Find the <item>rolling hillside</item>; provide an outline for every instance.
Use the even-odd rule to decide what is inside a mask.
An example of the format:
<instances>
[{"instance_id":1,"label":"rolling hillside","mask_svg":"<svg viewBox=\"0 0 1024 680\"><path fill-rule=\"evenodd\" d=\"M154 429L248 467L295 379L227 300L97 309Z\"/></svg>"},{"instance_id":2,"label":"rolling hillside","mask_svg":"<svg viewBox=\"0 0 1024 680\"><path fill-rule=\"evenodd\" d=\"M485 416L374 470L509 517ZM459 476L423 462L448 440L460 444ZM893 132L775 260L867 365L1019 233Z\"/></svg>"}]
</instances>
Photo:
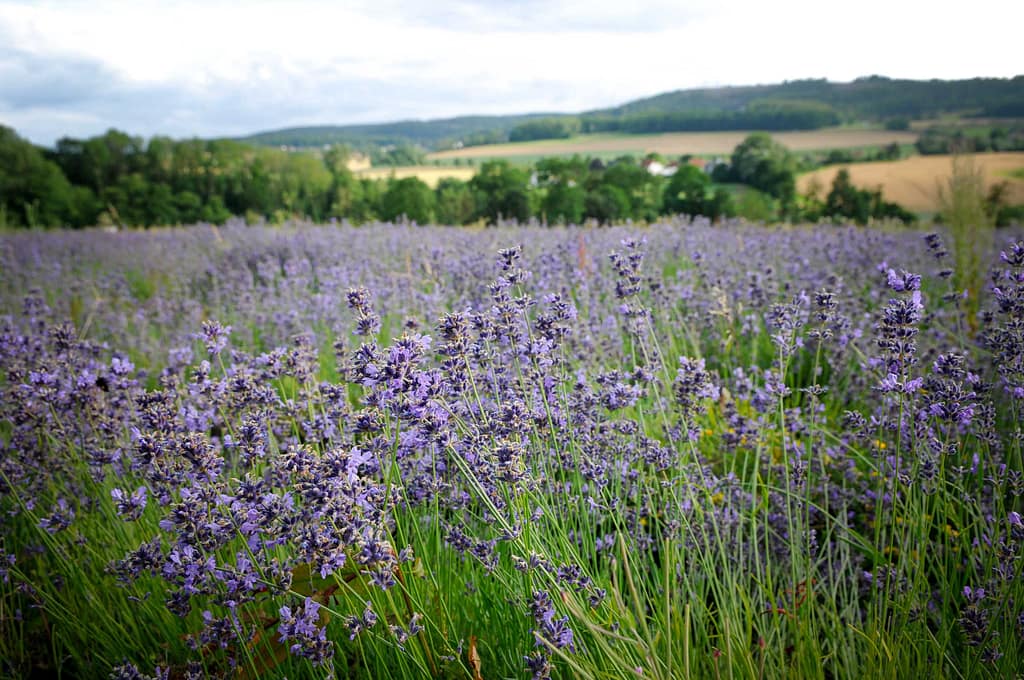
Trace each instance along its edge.
<instances>
[{"instance_id":1,"label":"rolling hillside","mask_svg":"<svg viewBox=\"0 0 1024 680\"><path fill-rule=\"evenodd\" d=\"M899 116L922 118L940 113L965 112L985 116L1024 116L1024 75L1012 79L982 78L953 81L934 80L918 81L871 76L848 83L829 82L823 79L787 81L781 84L680 90L633 101L614 108L592 112L618 115L689 110L738 110L760 100L811 101L832 106L841 116L876 120Z\"/></svg>"},{"instance_id":2,"label":"rolling hillside","mask_svg":"<svg viewBox=\"0 0 1024 680\"><path fill-rule=\"evenodd\" d=\"M768 85L692 89L669 92L625 103L616 107L576 113L493 116L470 116L433 120L412 120L373 124L299 127L253 134L240 140L262 145L306 147L340 143L363 149L385 145L410 144L433 150L507 141L511 132L522 125L544 119L561 123L561 132L551 135L568 137L577 132L704 132L759 129L785 131L827 128L843 122L864 121L879 123L895 118L920 119L949 114L998 117L1024 117L1024 75L1010 79L986 78L952 81L934 80L924 81L898 80L873 75L844 84L820 80L800 80Z\"/></svg>"}]
</instances>

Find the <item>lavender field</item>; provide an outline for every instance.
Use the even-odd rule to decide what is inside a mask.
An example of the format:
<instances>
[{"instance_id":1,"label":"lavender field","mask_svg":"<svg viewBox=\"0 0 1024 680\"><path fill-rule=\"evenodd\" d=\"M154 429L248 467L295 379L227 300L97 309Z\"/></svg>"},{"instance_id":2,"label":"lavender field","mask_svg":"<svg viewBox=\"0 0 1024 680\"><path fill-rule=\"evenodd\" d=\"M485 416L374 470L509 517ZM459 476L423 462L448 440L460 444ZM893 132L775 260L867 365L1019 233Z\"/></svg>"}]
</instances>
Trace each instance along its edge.
<instances>
[{"instance_id":1,"label":"lavender field","mask_svg":"<svg viewBox=\"0 0 1024 680\"><path fill-rule=\"evenodd\" d=\"M678 221L644 227L463 229L401 225L183 228L148 231L27 232L0 236L0 673L3 677L224 678L781 678L1017 678L1024 667L1024 480L1019 410L1024 402L1024 241L1005 231L982 260L984 287L967 294L946 234L828 226L785 228Z\"/></svg>"}]
</instances>

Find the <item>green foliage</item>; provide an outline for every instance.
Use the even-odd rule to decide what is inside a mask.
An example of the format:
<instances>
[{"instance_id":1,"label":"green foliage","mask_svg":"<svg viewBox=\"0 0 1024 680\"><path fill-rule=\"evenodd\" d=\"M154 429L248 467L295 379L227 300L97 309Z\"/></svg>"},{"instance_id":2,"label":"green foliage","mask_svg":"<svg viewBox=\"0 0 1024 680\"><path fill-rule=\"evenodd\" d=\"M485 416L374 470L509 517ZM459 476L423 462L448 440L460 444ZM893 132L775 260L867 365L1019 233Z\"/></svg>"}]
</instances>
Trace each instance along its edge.
<instances>
[{"instance_id":1,"label":"green foliage","mask_svg":"<svg viewBox=\"0 0 1024 680\"><path fill-rule=\"evenodd\" d=\"M629 201L629 215L635 219L653 221L661 214L663 178L652 175L630 158L623 157L610 164L603 174L600 182L620 188Z\"/></svg>"},{"instance_id":2,"label":"green foliage","mask_svg":"<svg viewBox=\"0 0 1024 680\"><path fill-rule=\"evenodd\" d=\"M755 189L748 189L741 192L735 202L735 209L736 215L745 219L756 222L761 221L767 222L776 219L776 205L772 197Z\"/></svg>"},{"instance_id":3,"label":"green foliage","mask_svg":"<svg viewBox=\"0 0 1024 680\"><path fill-rule=\"evenodd\" d=\"M888 161L895 160L899 160L903 155L900 143L894 142L887 145L875 154L875 159Z\"/></svg>"},{"instance_id":4,"label":"green foliage","mask_svg":"<svg viewBox=\"0 0 1024 680\"><path fill-rule=\"evenodd\" d=\"M998 208L994 215L994 223L996 227L1007 227L1013 225L1020 225L1024 224L1024 205L1003 205Z\"/></svg>"},{"instance_id":5,"label":"green foliage","mask_svg":"<svg viewBox=\"0 0 1024 680\"><path fill-rule=\"evenodd\" d=\"M570 182L575 183L580 183L586 180L590 169L586 161L577 154L570 158L556 157L550 157L544 158L537 162L535 166L538 183L542 186L547 186L553 184Z\"/></svg>"},{"instance_id":6,"label":"green foliage","mask_svg":"<svg viewBox=\"0 0 1024 680\"><path fill-rule=\"evenodd\" d=\"M56 164L46 158L40 151L9 128L0 126L0 204L6 226L26 227L82 226L94 218L95 200L91 191L74 189Z\"/></svg>"},{"instance_id":7,"label":"green foliage","mask_svg":"<svg viewBox=\"0 0 1024 680\"><path fill-rule=\"evenodd\" d=\"M779 100L758 100L739 111L717 110L651 111L617 116L605 114L587 115L582 118L582 130L588 132L607 132L618 131L639 134L669 132L745 130L802 130L815 129L835 125L840 122L838 114L829 106L818 102L803 102Z\"/></svg>"},{"instance_id":8,"label":"green foliage","mask_svg":"<svg viewBox=\"0 0 1024 680\"><path fill-rule=\"evenodd\" d=\"M516 126L509 132L508 139L512 142L517 142L548 139L560 139L570 137L580 131L580 120L574 117L554 117L528 121Z\"/></svg>"},{"instance_id":9,"label":"green foliage","mask_svg":"<svg viewBox=\"0 0 1024 680\"><path fill-rule=\"evenodd\" d=\"M401 219L406 219L421 224L427 224L433 220L435 207L434 192L423 182L414 176L390 182L382 198L380 212L380 217L386 221L397 221Z\"/></svg>"},{"instance_id":10,"label":"green foliage","mask_svg":"<svg viewBox=\"0 0 1024 680\"><path fill-rule=\"evenodd\" d=\"M915 145L917 151L923 155L996 151L1024 151L1024 125L1014 123L1013 125L971 126L934 126L927 129L920 135Z\"/></svg>"},{"instance_id":11,"label":"green foliage","mask_svg":"<svg viewBox=\"0 0 1024 680\"><path fill-rule=\"evenodd\" d=\"M227 220L231 218L232 214L224 204L220 196L212 196L208 202L203 207L200 214L201 221L219 225L224 224Z\"/></svg>"},{"instance_id":12,"label":"green foliage","mask_svg":"<svg viewBox=\"0 0 1024 680\"><path fill-rule=\"evenodd\" d=\"M0 137L0 157L5 161L0 171L0 223L11 227L116 225L145 227L202 222L222 224L237 214L252 222L282 223L300 217L322 222L341 218L355 223L400 219L403 215L418 223L466 224L480 220L493 224L503 219L525 222L533 218L550 223L614 222L628 219L651 222L666 214L702 215L715 219L738 212L755 220L804 215L795 203L794 157L764 133L749 136L734 152L731 165L717 165L711 177L684 160L671 180L651 172L633 156L623 156L608 162L578 156L539 158L533 168L488 160L469 183L448 178L433 191L418 179L370 179L357 177L348 167L350 148L338 145L312 153L253 147L228 140L177 140L156 136L148 142L115 130L87 140L62 139L53 151L44 153L7 129ZM755 194L734 207L730 192L714 186L724 180L748 185L772 197L767 201ZM423 150L397 146L386 152L394 163L419 161ZM657 157L658 163L669 164L673 160Z\"/></svg>"},{"instance_id":13,"label":"green foliage","mask_svg":"<svg viewBox=\"0 0 1024 680\"><path fill-rule=\"evenodd\" d=\"M583 185L589 177L589 169L586 161L577 155L569 159L554 157L544 159L538 162L535 167L537 182L543 196L540 203L540 214L542 219L550 223L562 223L577 224L581 222L586 212L586 192Z\"/></svg>"},{"instance_id":14,"label":"green foliage","mask_svg":"<svg viewBox=\"0 0 1024 680\"><path fill-rule=\"evenodd\" d=\"M462 225L470 222L475 218L476 206L472 191L467 183L451 178L446 178L441 180L435 190L436 215L439 224L450 225Z\"/></svg>"},{"instance_id":15,"label":"green foliage","mask_svg":"<svg viewBox=\"0 0 1024 680\"><path fill-rule=\"evenodd\" d=\"M602 183L587 193L584 204L586 215L602 224L607 224L622 220L629 215L631 208L629 197L622 189L611 184Z\"/></svg>"},{"instance_id":16,"label":"green foliage","mask_svg":"<svg viewBox=\"0 0 1024 680\"><path fill-rule=\"evenodd\" d=\"M524 223L531 215L528 191L529 177L527 172L504 161L488 161L482 165L479 171L470 181L470 186L476 197L477 209L477 216L494 223L502 219L514 219Z\"/></svg>"},{"instance_id":17,"label":"green foliage","mask_svg":"<svg viewBox=\"0 0 1024 680\"><path fill-rule=\"evenodd\" d=\"M871 219L899 219L908 224L916 221L916 216L896 204L885 201L882 197L881 189L869 190L860 190L852 184L848 170L843 168L836 175L823 207L824 214L836 218L847 218L861 225L865 224Z\"/></svg>"},{"instance_id":18,"label":"green foliage","mask_svg":"<svg viewBox=\"0 0 1024 680\"><path fill-rule=\"evenodd\" d=\"M714 219L734 212L730 194L722 189L712 190L710 177L701 170L689 164L682 164L670 179L666 187L663 202L663 213L670 214L702 215Z\"/></svg>"},{"instance_id":19,"label":"green foliage","mask_svg":"<svg viewBox=\"0 0 1024 680\"><path fill-rule=\"evenodd\" d=\"M274 149L257 149L229 140L174 140L164 137L154 137L148 142L111 129L102 136L86 140L62 139L50 155L73 184L93 190L99 198L97 208L85 224L95 224L101 210L111 223L146 226L204 221L221 224L234 214L255 213L263 216L298 215L321 219L327 217L332 205L331 193L335 181L331 170L343 165L345 153L328 152L321 158L310 153L289 153Z\"/></svg>"},{"instance_id":20,"label":"green foliage","mask_svg":"<svg viewBox=\"0 0 1024 680\"><path fill-rule=\"evenodd\" d=\"M478 146L492 144L499 144L507 141L506 136L502 131L495 130L484 132L476 132L469 134L461 141L463 146ZM444 148L442 145L438 148Z\"/></svg>"},{"instance_id":21,"label":"green foliage","mask_svg":"<svg viewBox=\"0 0 1024 680\"><path fill-rule=\"evenodd\" d=\"M422 148L409 144L401 144L397 145L374 148L371 154L372 165L396 167L421 165L426 163L426 155Z\"/></svg>"},{"instance_id":22,"label":"green foliage","mask_svg":"<svg viewBox=\"0 0 1024 680\"><path fill-rule=\"evenodd\" d=\"M910 119L906 116L897 116L886 120L884 125L886 130L895 131L905 131L910 129Z\"/></svg>"},{"instance_id":23,"label":"green foliage","mask_svg":"<svg viewBox=\"0 0 1024 680\"><path fill-rule=\"evenodd\" d=\"M586 193L581 187L567 183L558 183L549 187L542 203L542 214L549 223L576 224L581 223L585 210Z\"/></svg>"},{"instance_id":24,"label":"green foliage","mask_svg":"<svg viewBox=\"0 0 1024 680\"><path fill-rule=\"evenodd\" d=\"M748 185L778 199L784 212L788 212L795 200L796 188L795 174L796 160L785 147L774 140L766 133L755 133L748 136L734 151L731 158L731 169L735 180Z\"/></svg>"},{"instance_id":25,"label":"green foliage","mask_svg":"<svg viewBox=\"0 0 1024 680\"><path fill-rule=\"evenodd\" d=\"M975 324L977 312L980 308L982 290L985 284L985 262L993 242L993 221L986 208L985 180L983 170L975 164L972 156L958 155L953 156L951 176L937 188L942 208L940 215L941 221L948 226L953 236L955 262L954 283L958 289L966 291L967 298L968 320Z\"/></svg>"},{"instance_id":26,"label":"green foliage","mask_svg":"<svg viewBox=\"0 0 1024 680\"><path fill-rule=\"evenodd\" d=\"M1024 205L1010 205L1007 200L1007 194L1010 185L1005 181L991 185L985 198L985 211L995 227L1006 227L1016 223L1024 223ZM1019 177L1024 174L1024 170L1019 170L1010 175Z\"/></svg>"},{"instance_id":27,"label":"green foliage","mask_svg":"<svg viewBox=\"0 0 1024 680\"><path fill-rule=\"evenodd\" d=\"M830 191L826 199L825 210L827 215L848 217L859 224L865 224L870 216L871 210L871 200L868 192L858 190L851 182L848 169L843 168L836 174Z\"/></svg>"}]
</instances>

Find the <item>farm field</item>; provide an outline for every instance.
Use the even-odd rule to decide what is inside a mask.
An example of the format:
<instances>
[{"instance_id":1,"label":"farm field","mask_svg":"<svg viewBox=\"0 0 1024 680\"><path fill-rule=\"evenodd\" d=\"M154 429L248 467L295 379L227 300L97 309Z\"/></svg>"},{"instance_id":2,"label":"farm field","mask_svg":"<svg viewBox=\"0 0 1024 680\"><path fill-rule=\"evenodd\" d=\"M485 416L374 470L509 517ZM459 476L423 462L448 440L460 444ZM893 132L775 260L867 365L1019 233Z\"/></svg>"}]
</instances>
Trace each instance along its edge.
<instances>
[{"instance_id":1,"label":"farm field","mask_svg":"<svg viewBox=\"0 0 1024 680\"><path fill-rule=\"evenodd\" d=\"M357 177L372 179L387 179L391 177L402 179L410 177L416 177L434 189L442 179L453 178L462 181L467 181L475 175L476 169L471 167L435 166L403 166L401 167L382 167L364 168L355 172Z\"/></svg>"},{"instance_id":2,"label":"farm field","mask_svg":"<svg viewBox=\"0 0 1024 680\"><path fill-rule=\"evenodd\" d=\"M5 677L172 678L796 678L1013 677L1024 664L1024 511L1020 414L1024 390L1024 240L1006 231L981 255L990 285L963 300L959 287L976 285L947 251L948 234L829 225L768 228L743 223L672 220L644 227L464 229L383 224L194 227L138 231L30 231L0 234L0 675Z\"/></svg>"},{"instance_id":3,"label":"farm field","mask_svg":"<svg viewBox=\"0 0 1024 680\"><path fill-rule=\"evenodd\" d=\"M488 145L438 152L428 155L428 160L451 160L457 158L514 158L520 156L547 156L577 154L583 155L599 153L642 154L654 152L666 155L728 155L749 135L751 131L697 133L670 133L650 135L601 134L581 135L567 139ZM911 144L917 139L917 132L890 131L850 128L828 128L823 130L771 133L775 139L793 151L802 151L880 146L892 143Z\"/></svg>"},{"instance_id":4,"label":"farm field","mask_svg":"<svg viewBox=\"0 0 1024 680\"><path fill-rule=\"evenodd\" d=\"M798 177L798 189L804 193L815 181L826 194L836 174L843 168L848 168L853 185L863 188L881 187L884 199L900 204L910 210L920 212L934 212L940 209L937 185L951 174L952 157L947 155L915 156L897 161L856 163L822 168ZM1024 203L1024 179L1020 174L1024 166L1024 153L986 153L974 155L975 163L984 171L988 185L1006 181L1009 186L1006 199L1008 203Z\"/></svg>"}]
</instances>

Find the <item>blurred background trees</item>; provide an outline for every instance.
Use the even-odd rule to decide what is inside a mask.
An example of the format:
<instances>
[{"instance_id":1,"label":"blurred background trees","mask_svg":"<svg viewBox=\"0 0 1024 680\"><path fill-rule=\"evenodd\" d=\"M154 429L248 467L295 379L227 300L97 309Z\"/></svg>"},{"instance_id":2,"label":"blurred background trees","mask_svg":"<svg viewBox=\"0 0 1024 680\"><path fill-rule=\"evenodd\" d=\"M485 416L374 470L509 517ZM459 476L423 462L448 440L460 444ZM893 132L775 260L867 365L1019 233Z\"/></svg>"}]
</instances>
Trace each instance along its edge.
<instances>
[{"instance_id":1,"label":"blurred background trees","mask_svg":"<svg viewBox=\"0 0 1024 680\"><path fill-rule=\"evenodd\" d=\"M915 215L883 199L880 189L855 187L845 171L838 172L830 188L820 187L800 197L796 192L796 174L807 165L766 133L749 134L728 159L665 158L653 154L641 159L627 155L616 158L548 157L523 165L503 160L484 161L470 181L444 177L433 187L416 177L369 178L352 170L350 148L340 145L300 151L254 146L231 140L172 139L160 136L145 140L114 129L90 139L62 138L52 150L36 147L8 128L0 127L0 227L154 226L205 222L219 224L236 215L251 222L299 219L325 221L346 219L354 223L403 220L457 225L533 219L552 224L608 223L627 220L653 221L664 215L684 214L719 219L736 215L754 220L850 220L862 224L874 219L915 220ZM1021 216L995 186L987 202L989 218L1001 225ZM381 150L377 155L384 163L423 163L422 148L396 146ZM530 124L542 127L552 122L542 118Z\"/></svg>"}]
</instances>

